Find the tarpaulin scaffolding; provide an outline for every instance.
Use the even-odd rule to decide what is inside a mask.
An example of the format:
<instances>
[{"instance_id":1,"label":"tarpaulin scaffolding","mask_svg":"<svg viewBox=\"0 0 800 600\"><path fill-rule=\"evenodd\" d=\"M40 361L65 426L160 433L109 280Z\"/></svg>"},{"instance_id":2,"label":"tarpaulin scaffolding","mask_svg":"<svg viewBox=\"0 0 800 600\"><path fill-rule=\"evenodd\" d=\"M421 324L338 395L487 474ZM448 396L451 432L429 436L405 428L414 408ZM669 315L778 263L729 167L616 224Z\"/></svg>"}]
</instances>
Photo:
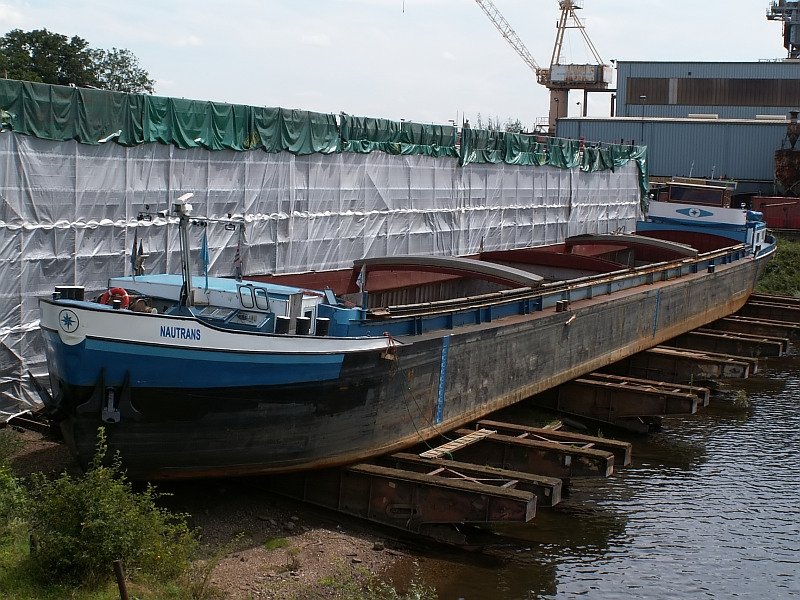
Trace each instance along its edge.
<instances>
[{"instance_id":1,"label":"tarpaulin scaffolding","mask_svg":"<svg viewBox=\"0 0 800 600\"><path fill-rule=\"evenodd\" d=\"M413 127L389 121L348 117L336 119L337 133L334 151L299 152L284 148L273 152L181 147L174 143L83 143L74 139L50 139L6 129L0 136L0 410L7 414L40 403L27 377L28 370L44 383L46 374L42 337L38 333L38 298L51 294L55 285L82 285L90 297L106 290L108 277L132 273L131 253L136 245L147 255L146 272L180 272L176 220L157 215L181 194L192 192L196 214L212 217L242 216L245 226L232 231L220 225L207 227L211 275L233 275L238 264L246 274L285 273L350 267L356 258L402 254L462 255L558 242L570 235L631 230L639 214L641 173L646 172L643 149L633 147L625 161L604 150L599 160L590 149L567 141L534 141L514 155L515 138L462 130L462 143L473 144L467 161L457 151L455 132L436 126ZM201 227L193 233L197 273L200 269ZM568 156L569 166L549 164L545 155ZM610 162L604 169L582 166L585 160ZM14 126L12 111L0 104L9 119ZM138 219L144 212L153 216L150 220ZM564 151L552 151L553 142Z\"/></svg>"}]
</instances>

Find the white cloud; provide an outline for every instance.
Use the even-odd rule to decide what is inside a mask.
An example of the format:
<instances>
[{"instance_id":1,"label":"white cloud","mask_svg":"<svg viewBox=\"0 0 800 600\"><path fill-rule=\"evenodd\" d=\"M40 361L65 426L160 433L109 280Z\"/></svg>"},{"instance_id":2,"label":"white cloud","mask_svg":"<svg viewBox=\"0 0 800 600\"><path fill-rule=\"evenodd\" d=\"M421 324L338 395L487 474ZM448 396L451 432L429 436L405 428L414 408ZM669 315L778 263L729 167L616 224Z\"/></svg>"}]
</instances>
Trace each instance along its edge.
<instances>
[{"instance_id":1,"label":"white cloud","mask_svg":"<svg viewBox=\"0 0 800 600\"><path fill-rule=\"evenodd\" d=\"M305 45L319 47L331 47L331 38L326 34L305 34L300 37L300 42Z\"/></svg>"},{"instance_id":2,"label":"white cloud","mask_svg":"<svg viewBox=\"0 0 800 600\"><path fill-rule=\"evenodd\" d=\"M25 30L44 28L66 35L79 35L96 48L128 47L155 79L159 95L315 110L438 122L478 115L519 119L527 123L548 113L548 93L472 0L230 0L222 12L213 0L140 0L136 3L101 0L0 0L0 35L16 27ZM580 14L602 58L622 60L753 60L783 57L780 23L766 21L763 8L749 0L730 0L720 13L717 4L683 0L591 0ZM559 3L552 0L493 0L539 64L548 64L553 48ZM564 52L579 62L585 61L583 43L569 40ZM608 95L591 95L590 110L600 101L600 112L607 114ZM686 21L685 14L692 14L699 28ZM573 94L571 111L583 97Z\"/></svg>"},{"instance_id":3,"label":"white cloud","mask_svg":"<svg viewBox=\"0 0 800 600\"><path fill-rule=\"evenodd\" d=\"M22 28L24 24L24 16L22 12L7 4L0 3L0 23L2 23L2 30L0 33L6 33L12 29L17 28Z\"/></svg>"},{"instance_id":4,"label":"white cloud","mask_svg":"<svg viewBox=\"0 0 800 600\"><path fill-rule=\"evenodd\" d=\"M167 38L169 45L176 47L198 47L203 45L202 39L197 36L189 34L184 35L174 36L168 36Z\"/></svg>"}]
</instances>

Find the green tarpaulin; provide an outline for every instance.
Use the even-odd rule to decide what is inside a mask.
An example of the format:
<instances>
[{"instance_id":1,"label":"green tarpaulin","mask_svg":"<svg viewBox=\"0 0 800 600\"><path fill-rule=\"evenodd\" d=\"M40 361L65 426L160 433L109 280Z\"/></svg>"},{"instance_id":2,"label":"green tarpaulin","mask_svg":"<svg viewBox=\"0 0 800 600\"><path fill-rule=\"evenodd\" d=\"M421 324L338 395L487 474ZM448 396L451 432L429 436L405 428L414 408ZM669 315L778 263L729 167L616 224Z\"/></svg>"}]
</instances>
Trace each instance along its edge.
<instances>
[{"instance_id":1,"label":"green tarpaulin","mask_svg":"<svg viewBox=\"0 0 800 600\"><path fill-rule=\"evenodd\" d=\"M341 152L366 153L377 151L397 155L420 155L457 158L462 166L474 163L501 163L534 167L548 165L565 169L578 168L587 172L610 170L634 160L638 166L642 196L648 191L646 147L617 145L585 146L581 141L466 128L462 129L460 139L456 127L372 118L333 114L278 108L269 108L106 91L0 79L0 113L4 122L16 132L54 141L74 140L86 144L97 144L111 141L126 146L157 142L185 149L199 147L211 150L262 150L268 152L286 151L298 155Z\"/></svg>"},{"instance_id":2,"label":"green tarpaulin","mask_svg":"<svg viewBox=\"0 0 800 600\"><path fill-rule=\"evenodd\" d=\"M500 163L537 166L549 165L554 167L568 169L577 167L586 172L595 172L614 169L635 160L638 169L640 190L643 198L649 189L649 176L646 157L646 147L630 145L614 145L590 146L579 140L573 140L554 138L542 135L530 135L462 128L459 159L462 166L472 163Z\"/></svg>"}]
</instances>

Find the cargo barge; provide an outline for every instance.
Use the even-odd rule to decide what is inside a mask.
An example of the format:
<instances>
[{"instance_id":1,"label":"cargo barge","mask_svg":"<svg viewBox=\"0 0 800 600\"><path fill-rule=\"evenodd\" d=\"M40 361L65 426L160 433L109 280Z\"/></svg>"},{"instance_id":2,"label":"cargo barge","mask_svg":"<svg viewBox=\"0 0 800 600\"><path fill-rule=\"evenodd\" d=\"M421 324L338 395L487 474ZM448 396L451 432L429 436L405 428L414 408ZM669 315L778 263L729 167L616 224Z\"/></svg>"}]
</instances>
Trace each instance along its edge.
<instances>
[{"instance_id":1,"label":"cargo barge","mask_svg":"<svg viewBox=\"0 0 800 600\"><path fill-rule=\"evenodd\" d=\"M400 256L357 260L351 270L245 280L202 277L191 273L187 230L193 220L189 202L176 202L172 208L181 225L182 273L111 278L108 292L96 299L84 299L82 288L62 287L40 303L52 395L47 402L52 418L59 421L70 448L84 466L93 458L98 427L105 427L110 451L119 453L131 478L148 479L227 476L285 472L341 465L404 449L523 399L737 311L746 301L775 246L758 213L709 203L698 205L666 200L651 202L648 218L631 234L575 236L561 244L462 257Z\"/></svg>"}]
</instances>

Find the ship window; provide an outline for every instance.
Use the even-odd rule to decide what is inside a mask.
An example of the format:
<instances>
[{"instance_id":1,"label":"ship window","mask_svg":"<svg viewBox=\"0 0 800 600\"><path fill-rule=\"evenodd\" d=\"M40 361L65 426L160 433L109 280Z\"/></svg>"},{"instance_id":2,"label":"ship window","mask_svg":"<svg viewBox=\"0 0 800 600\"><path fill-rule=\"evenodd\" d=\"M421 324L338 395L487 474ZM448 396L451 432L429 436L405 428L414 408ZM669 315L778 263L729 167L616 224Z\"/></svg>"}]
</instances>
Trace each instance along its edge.
<instances>
[{"instance_id":1,"label":"ship window","mask_svg":"<svg viewBox=\"0 0 800 600\"><path fill-rule=\"evenodd\" d=\"M254 292L255 294L255 301L256 307L262 310L269 311L269 298L266 290L262 288L255 288Z\"/></svg>"},{"instance_id":2,"label":"ship window","mask_svg":"<svg viewBox=\"0 0 800 600\"><path fill-rule=\"evenodd\" d=\"M238 288L241 305L245 308L253 308L255 304L253 296L253 288L249 286L241 286Z\"/></svg>"},{"instance_id":3,"label":"ship window","mask_svg":"<svg viewBox=\"0 0 800 600\"><path fill-rule=\"evenodd\" d=\"M669 191L669 200L673 202L687 203L717 206L723 206L724 190L716 188L698 188L683 186L671 185Z\"/></svg>"}]
</instances>

